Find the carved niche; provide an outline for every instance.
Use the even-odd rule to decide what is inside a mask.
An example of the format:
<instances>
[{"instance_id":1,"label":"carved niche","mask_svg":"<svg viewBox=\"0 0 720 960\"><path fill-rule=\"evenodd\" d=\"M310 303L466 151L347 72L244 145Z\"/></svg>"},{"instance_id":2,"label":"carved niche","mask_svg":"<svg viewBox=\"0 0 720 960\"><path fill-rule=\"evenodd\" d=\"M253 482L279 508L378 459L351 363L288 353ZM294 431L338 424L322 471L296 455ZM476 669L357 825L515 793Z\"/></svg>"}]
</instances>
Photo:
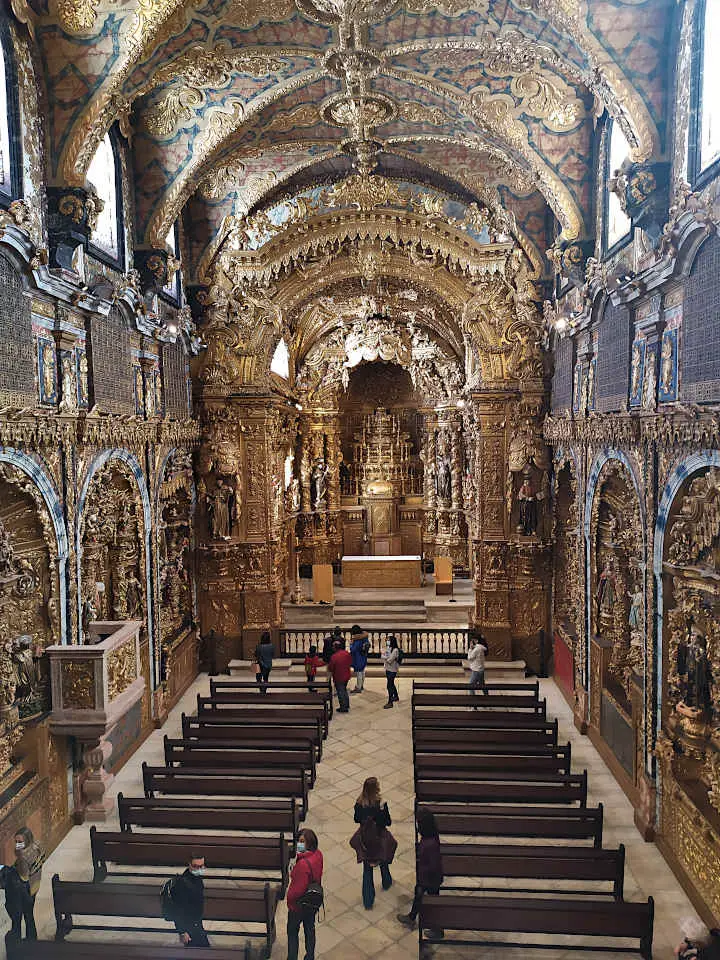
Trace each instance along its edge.
<instances>
[{"instance_id":1,"label":"carved niche","mask_svg":"<svg viewBox=\"0 0 720 960\"><path fill-rule=\"evenodd\" d=\"M571 460L556 462L556 477L553 520L553 583L553 624L562 633L572 652L577 686L584 673L584 645L578 642L581 632L581 622L583 603L580 587L580 559L581 555L577 493L577 481Z\"/></svg>"},{"instance_id":2,"label":"carved niche","mask_svg":"<svg viewBox=\"0 0 720 960\"><path fill-rule=\"evenodd\" d=\"M47 508L37 487L25 473L6 463L0 466L0 656L2 660L0 697L3 711L18 709L21 717L31 716L49 708L49 675L43 652L48 645L61 642L59 611L59 591L56 538Z\"/></svg>"}]
</instances>

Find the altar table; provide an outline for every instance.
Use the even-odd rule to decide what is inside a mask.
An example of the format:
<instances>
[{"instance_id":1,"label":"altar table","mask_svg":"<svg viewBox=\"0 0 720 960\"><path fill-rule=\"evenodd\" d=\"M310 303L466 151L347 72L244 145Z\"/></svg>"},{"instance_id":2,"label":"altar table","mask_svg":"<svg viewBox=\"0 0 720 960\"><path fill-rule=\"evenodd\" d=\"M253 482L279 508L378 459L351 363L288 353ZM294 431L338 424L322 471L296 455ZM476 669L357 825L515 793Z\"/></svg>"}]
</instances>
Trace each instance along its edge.
<instances>
[{"instance_id":1,"label":"altar table","mask_svg":"<svg viewBox=\"0 0 720 960\"><path fill-rule=\"evenodd\" d=\"M344 587L385 588L412 588L421 586L421 557L417 555L405 556L343 556L342 561L342 581Z\"/></svg>"}]
</instances>

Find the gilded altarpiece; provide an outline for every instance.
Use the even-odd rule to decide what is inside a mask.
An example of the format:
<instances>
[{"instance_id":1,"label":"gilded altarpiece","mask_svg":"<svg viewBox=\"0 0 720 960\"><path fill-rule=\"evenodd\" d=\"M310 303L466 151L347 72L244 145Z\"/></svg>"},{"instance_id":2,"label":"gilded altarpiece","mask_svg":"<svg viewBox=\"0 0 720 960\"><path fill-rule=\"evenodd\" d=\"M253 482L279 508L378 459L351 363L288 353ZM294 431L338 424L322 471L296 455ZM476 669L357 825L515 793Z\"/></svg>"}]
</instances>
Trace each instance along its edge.
<instances>
[{"instance_id":1,"label":"gilded altarpiece","mask_svg":"<svg viewBox=\"0 0 720 960\"><path fill-rule=\"evenodd\" d=\"M81 627L83 644L93 642L90 626L94 621L113 621L140 620L144 622L140 642L140 661L146 689L142 699L138 736L150 728L152 707L152 677L148 631L145 532L143 507L136 481L123 461L110 459L92 478L81 518L80 536L81 540Z\"/></svg>"},{"instance_id":2,"label":"gilded altarpiece","mask_svg":"<svg viewBox=\"0 0 720 960\"><path fill-rule=\"evenodd\" d=\"M554 676L571 704L575 706L579 692L583 689L586 664L586 652L583 640L585 634L582 621L583 600L581 590L581 540L576 469L575 461L559 450L554 460L553 533L553 585Z\"/></svg>"},{"instance_id":3,"label":"gilded altarpiece","mask_svg":"<svg viewBox=\"0 0 720 960\"><path fill-rule=\"evenodd\" d=\"M663 684L662 728L656 750L660 771L660 813L658 842L678 873L708 907L715 925L720 915L720 595L717 588L720 575L720 468L712 467L696 473L685 482L673 501L665 531L662 570L663 602L662 670Z\"/></svg>"}]
</instances>

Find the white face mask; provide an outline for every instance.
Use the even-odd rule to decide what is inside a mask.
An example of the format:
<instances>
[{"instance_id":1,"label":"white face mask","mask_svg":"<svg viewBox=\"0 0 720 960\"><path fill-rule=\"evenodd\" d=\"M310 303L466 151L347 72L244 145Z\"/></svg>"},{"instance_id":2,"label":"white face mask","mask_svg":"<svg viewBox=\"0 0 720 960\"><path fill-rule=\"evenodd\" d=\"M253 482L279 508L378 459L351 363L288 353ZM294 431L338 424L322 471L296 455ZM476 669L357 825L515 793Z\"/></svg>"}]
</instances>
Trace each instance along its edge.
<instances>
[{"instance_id":1,"label":"white face mask","mask_svg":"<svg viewBox=\"0 0 720 960\"><path fill-rule=\"evenodd\" d=\"M25 843L22 841L18 841L15 845L15 849L21 851L25 849Z\"/></svg>"},{"instance_id":2,"label":"white face mask","mask_svg":"<svg viewBox=\"0 0 720 960\"><path fill-rule=\"evenodd\" d=\"M304 841L298 841L296 847L297 853L303 853L306 851L306 847Z\"/></svg>"},{"instance_id":3,"label":"white face mask","mask_svg":"<svg viewBox=\"0 0 720 960\"><path fill-rule=\"evenodd\" d=\"M198 868L191 868L190 871L192 875L196 876L200 876L204 875L205 871L205 867L200 867Z\"/></svg>"}]
</instances>

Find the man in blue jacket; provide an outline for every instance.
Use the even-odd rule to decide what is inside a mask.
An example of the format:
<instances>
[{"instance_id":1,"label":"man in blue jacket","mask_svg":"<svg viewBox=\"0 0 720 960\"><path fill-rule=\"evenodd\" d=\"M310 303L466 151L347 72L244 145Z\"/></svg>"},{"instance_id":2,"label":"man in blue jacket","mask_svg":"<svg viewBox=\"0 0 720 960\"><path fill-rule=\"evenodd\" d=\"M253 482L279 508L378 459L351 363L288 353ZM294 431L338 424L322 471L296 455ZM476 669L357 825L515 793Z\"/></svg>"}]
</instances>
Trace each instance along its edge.
<instances>
[{"instance_id":1,"label":"man in blue jacket","mask_svg":"<svg viewBox=\"0 0 720 960\"><path fill-rule=\"evenodd\" d=\"M352 665L356 680L356 687L350 693L358 693L363 691L365 670L367 665L370 648L368 633L362 629L358 624L351 627L351 642L350 651L352 658Z\"/></svg>"}]
</instances>

